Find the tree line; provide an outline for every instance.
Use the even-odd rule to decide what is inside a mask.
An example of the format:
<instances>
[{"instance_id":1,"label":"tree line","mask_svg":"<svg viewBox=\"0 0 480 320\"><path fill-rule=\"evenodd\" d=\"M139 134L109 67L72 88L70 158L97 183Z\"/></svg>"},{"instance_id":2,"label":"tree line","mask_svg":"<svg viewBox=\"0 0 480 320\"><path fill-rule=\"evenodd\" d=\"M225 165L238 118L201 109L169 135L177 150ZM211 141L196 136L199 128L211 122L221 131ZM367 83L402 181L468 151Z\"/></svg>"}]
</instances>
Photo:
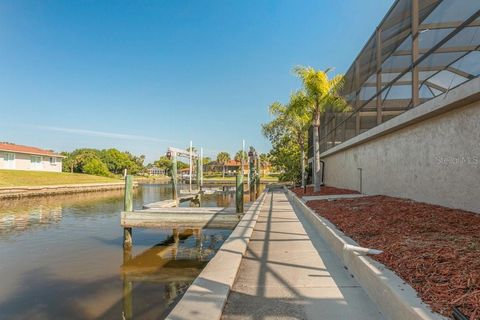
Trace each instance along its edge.
<instances>
[{"instance_id":1,"label":"tree line","mask_svg":"<svg viewBox=\"0 0 480 320\"><path fill-rule=\"evenodd\" d=\"M113 148L100 150L88 148L84 148L80 149L77 149L72 152L64 152L61 154L67 157L63 160L63 172L82 173L103 176L112 176L118 174L123 174L125 168L131 174L138 174L144 172L145 168L144 165L145 155L136 156L126 151L123 152Z\"/></svg>"},{"instance_id":2,"label":"tree line","mask_svg":"<svg viewBox=\"0 0 480 320\"><path fill-rule=\"evenodd\" d=\"M135 175L147 173L147 169L154 166L166 172L169 176L174 162L165 155L161 156L152 164L144 165L145 155L136 156L127 151L120 151L114 148L106 149L81 148L70 152L61 152L66 157L63 161L63 172L82 173L103 176L111 176L123 174L125 169L131 174ZM225 167L231 159L231 155L227 152L219 152L214 160L209 157L204 157L203 162L204 166L210 164L214 161L223 166L223 173L225 173ZM189 167L189 164L177 158L177 169L184 169ZM260 160L261 166L269 163L268 155L264 154L260 154ZM233 159L240 162L242 158L242 149L235 154ZM243 151L243 157L247 160L247 152Z\"/></svg>"},{"instance_id":3,"label":"tree line","mask_svg":"<svg viewBox=\"0 0 480 320\"><path fill-rule=\"evenodd\" d=\"M327 111L346 112L350 110L346 102L340 94L344 81L343 75L339 74L330 79L328 74L332 69L318 70L311 67L304 67L300 66L293 69L294 73L300 80L302 88L292 92L288 103L274 102L268 107L273 120L262 125L262 133L270 140L272 147L270 153L271 163L281 171L279 179L285 181L291 181L305 185L306 181L306 152L308 141L308 129L313 126L313 146L314 154L312 175L315 191L319 191L321 183L320 154L320 139L319 135L321 122L320 121L321 115Z\"/></svg>"}]
</instances>

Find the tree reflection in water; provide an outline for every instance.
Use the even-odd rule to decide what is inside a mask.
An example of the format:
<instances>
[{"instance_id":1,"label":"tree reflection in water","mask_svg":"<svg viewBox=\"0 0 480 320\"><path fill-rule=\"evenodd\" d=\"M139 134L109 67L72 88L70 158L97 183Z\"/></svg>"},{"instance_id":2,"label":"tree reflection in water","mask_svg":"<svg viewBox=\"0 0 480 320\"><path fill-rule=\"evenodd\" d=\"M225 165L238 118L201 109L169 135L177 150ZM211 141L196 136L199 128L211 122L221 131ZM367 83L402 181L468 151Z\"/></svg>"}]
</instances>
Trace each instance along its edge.
<instances>
[{"instance_id":1,"label":"tree reflection in water","mask_svg":"<svg viewBox=\"0 0 480 320\"><path fill-rule=\"evenodd\" d=\"M228 236L230 230L172 229L172 234L168 238L137 255L133 257L131 249L123 249L124 262L121 266L121 275L123 282L123 298L122 319L130 319L134 318L134 283L164 283L163 306L157 306L156 314L165 317L179 300L188 287L198 275Z\"/></svg>"}]
</instances>

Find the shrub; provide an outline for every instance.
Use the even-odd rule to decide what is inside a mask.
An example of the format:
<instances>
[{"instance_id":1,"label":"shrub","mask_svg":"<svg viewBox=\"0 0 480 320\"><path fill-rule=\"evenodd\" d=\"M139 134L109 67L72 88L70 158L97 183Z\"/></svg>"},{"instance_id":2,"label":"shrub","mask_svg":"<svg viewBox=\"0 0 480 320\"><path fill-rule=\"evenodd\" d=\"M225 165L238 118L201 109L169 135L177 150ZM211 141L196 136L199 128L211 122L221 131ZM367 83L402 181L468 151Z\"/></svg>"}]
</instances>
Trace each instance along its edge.
<instances>
[{"instance_id":1,"label":"shrub","mask_svg":"<svg viewBox=\"0 0 480 320\"><path fill-rule=\"evenodd\" d=\"M83 173L94 175L105 176L109 176L111 175L106 164L104 163L99 159L95 157L90 157L92 158L87 159L83 165Z\"/></svg>"}]
</instances>

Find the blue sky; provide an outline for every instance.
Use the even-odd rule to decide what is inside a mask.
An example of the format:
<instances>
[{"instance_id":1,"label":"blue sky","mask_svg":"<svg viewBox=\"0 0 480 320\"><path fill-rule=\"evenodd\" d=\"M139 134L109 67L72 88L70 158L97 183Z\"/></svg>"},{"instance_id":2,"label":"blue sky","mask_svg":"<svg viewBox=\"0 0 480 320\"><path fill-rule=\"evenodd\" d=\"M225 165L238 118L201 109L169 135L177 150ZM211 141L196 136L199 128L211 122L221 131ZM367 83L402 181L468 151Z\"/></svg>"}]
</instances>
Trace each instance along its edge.
<instances>
[{"instance_id":1,"label":"blue sky","mask_svg":"<svg viewBox=\"0 0 480 320\"><path fill-rule=\"evenodd\" d=\"M261 135L260 124L270 120L267 109L270 102L287 100L291 91L301 86L290 70L297 65L307 65L319 68L334 67L336 72L344 73L394 1L386 0L239 1L46 1L2 0L0 4L0 140L63 151L69 151L79 147L108 148L112 147L146 155L149 162L164 154L168 146L186 147L191 139L196 146L203 146L207 155L213 155L220 151L234 152L241 148L242 139L262 152L268 151L270 144Z\"/></svg>"}]
</instances>

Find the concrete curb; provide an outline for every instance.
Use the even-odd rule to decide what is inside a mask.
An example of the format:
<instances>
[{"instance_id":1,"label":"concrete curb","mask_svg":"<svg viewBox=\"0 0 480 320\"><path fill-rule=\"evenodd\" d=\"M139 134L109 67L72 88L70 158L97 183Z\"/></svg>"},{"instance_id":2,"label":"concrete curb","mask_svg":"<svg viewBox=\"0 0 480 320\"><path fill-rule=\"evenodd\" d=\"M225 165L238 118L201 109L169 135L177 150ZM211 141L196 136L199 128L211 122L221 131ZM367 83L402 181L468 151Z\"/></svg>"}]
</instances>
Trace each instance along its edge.
<instances>
[{"instance_id":1,"label":"concrete curb","mask_svg":"<svg viewBox=\"0 0 480 320\"><path fill-rule=\"evenodd\" d=\"M243 256L245 253L251 236L267 193L265 190L260 197L252 204L241 220L231 234L218 251L188 289L182 298L171 312L166 319L173 320L187 320L191 319L202 320L213 320L220 319L222 315L224 306L237 275Z\"/></svg>"},{"instance_id":2,"label":"concrete curb","mask_svg":"<svg viewBox=\"0 0 480 320\"><path fill-rule=\"evenodd\" d=\"M319 216L291 191L286 188L287 197L292 204L297 214L301 214L312 226L329 245L332 250L354 276L372 300L376 303L383 314L386 318L394 320L416 319L427 320L445 320L446 318L439 314L432 312L428 306L418 297L417 292L394 273L385 266L367 256L361 255L352 251L344 250L345 244L359 246L356 242L337 229L333 224L326 219Z\"/></svg>"},{"instance_id":3,"label":"concrete curb","mask_svg":"<svg viewBox=\"0 0 480 320\"><path fill-rule=\"evenodd\" d=\"M119 182L117 183L103 183L59 185L37 186L12 187L0 188L0 199L7 199L27 197L44 196L67 194L86 192L92 192L112 190L123 189L125 184L124 182ZM133 186L138 187L137 182Z\"/></svg>"}]
</instances>

